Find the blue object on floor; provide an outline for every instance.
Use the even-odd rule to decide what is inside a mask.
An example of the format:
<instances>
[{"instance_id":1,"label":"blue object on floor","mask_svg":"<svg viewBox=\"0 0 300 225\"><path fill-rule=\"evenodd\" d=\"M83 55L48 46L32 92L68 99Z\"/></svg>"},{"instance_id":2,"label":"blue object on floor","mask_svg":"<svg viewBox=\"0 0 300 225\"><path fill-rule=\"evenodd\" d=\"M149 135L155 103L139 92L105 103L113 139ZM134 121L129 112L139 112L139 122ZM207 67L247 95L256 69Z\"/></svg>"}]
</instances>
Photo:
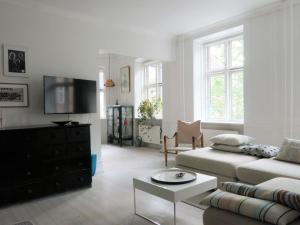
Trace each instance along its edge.
<instances>
[{"instance_id":1,"label":"blue object on floor","mask_svg":"<svg viewBox=\"0 0 300 225\"><path fill-rule=\"evenodd\" d=\"M97 162L97 155L96 154L92 154L91 157L91 163L92 169L91 167L92 172L92 176L94 176L96 172Z\"/></svg>"}]
</instances>

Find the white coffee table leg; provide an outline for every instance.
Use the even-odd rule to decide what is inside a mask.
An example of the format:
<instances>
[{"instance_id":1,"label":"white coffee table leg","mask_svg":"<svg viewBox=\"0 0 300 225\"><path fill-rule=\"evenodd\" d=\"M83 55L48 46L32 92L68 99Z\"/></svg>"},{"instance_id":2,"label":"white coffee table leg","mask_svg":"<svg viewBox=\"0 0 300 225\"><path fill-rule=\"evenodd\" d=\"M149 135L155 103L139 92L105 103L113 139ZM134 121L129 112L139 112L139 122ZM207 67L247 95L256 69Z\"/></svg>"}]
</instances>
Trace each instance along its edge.
<instances>
[{"instance_id":1,"label":"white coffee table leg","mask_svg":"<svg viewBox=\"0 0 300 225\"><path fill-rule=\"evenodd\" d=\"M134 186L134 211L135 215L136 215L152 223L158 225L162 225L157 222L141 214L137 213L136 195L136 189ZM176 202L173 203L174 211L174 225L176 225Z\"/></svg>"},{"instance_id":2,"label":"white coffee table leg","mask_svg":"<svg viewBox=\"0 0 300 225\"><path fill-rule=\"evenodd\" d=\"M176 225L176 202L172 203L174 204L174 225Z\"/></svg>"}]
</instances>

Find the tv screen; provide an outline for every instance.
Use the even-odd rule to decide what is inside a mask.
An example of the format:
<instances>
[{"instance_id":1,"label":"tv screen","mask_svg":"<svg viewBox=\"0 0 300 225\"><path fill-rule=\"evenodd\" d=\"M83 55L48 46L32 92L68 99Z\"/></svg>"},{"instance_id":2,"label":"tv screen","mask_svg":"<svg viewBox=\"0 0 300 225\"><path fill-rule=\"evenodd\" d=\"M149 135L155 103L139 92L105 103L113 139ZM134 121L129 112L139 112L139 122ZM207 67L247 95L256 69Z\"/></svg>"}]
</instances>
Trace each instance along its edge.
<instances>
[{"instance_id":1,"label":"tv screen","mask_svg":"<svg viewBox=\"0 0 300 225\"><path fill-rule=\"evenodd\" d=\"M56 77L50 76L44 76L44 110L45 114L75 114L92 113L96 113L96 81L77 79Z\"/></svg>"}]
</instances>

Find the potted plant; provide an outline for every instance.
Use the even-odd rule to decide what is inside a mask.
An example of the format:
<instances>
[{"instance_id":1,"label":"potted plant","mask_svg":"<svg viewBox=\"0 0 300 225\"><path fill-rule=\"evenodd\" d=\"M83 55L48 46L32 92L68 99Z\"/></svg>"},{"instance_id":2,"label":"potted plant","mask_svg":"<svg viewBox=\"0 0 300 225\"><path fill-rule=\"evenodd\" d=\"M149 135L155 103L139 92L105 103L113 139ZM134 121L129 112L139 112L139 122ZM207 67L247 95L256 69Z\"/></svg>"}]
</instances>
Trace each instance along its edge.
<instances>
[{"instance_id":1,"label":"potted plant","mask_svg":"<svg viewBox=\"0 0 300 225\"><path fill-rule=\"evenodd\" d=\"M151 100L147 99L141 102L138 108L138 118L139 116L138 123L140 125L146 125L151 126L151 120L155 119L155 116L161 111L162 107L162 102L160 98L158 99Z\"/></svg>"},{"instance_id":2,"label":"potted plant","mask_svg":"<svg viewBox=\"0 0 300 225\"><path fill-rule=\"evenodd\" d=\"M143 139L142 137L147 137L148 140L152 141L152 138L149 132L149 130L153 127L152 123L158 113L161 112L162 107L162 103L161 99L157 99L151 100L147 99L143 101L139 104L138 111L138 120L137 120L139 128L139 135L141 135L137 137L137 140L139 140L139 144L137 145L141 146Z\"/></svg>"}]
</instances>

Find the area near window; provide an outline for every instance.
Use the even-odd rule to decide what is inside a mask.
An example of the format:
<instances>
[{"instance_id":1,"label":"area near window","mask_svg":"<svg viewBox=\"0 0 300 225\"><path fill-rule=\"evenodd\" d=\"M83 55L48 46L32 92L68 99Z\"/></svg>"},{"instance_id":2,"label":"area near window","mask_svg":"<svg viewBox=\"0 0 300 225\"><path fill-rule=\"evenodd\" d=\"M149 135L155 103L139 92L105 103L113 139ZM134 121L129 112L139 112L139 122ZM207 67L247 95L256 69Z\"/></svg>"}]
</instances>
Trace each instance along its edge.
<instances>
[{"instance_id":1,"label":"area near window","mask_svg":"<svg viewBox=\"0 0 300 225\"><path fill-rule=\"evenodd\" d=\"M161 101L163 100L162 91L162 63L158 62L151 62L153 63L149 63L145 64L144 68L145 80L144 78L145 83L144 90L144 99L149 99L150 101L154 101L156 100ZM160 111L156 116L156 118L161 119L162 117L162 111Z\"/></svg>"},{"instance_id":2,"label":"area near window","mask_svg":"<svg viewBox=\"0 0 300 225\"><path fill-rule=\"evenodd\" d=\"M201 67L201 96L201 120L208 122L227 122L242 123L244 119L244 90L243 86L244 80L244 46L242 33L239 34L224 36L220 39L215 39L212 41L207 41L201 44L201 55Z\"/></svg>"},{"instance_id":3,"label":"area near window","mask_svg":"<svg viewBox=\"0 0 300 225\"><path fill-rule=\"evenodd\" d=\"M105 119L106 117L106 107L105 94L105 90L104 81L105 83L104 74L104 69L102 68L99 69L99 75L98 73L99 79L99 101L100 113L100 117L101 119Z\"/></svg>"}]
</instances>

